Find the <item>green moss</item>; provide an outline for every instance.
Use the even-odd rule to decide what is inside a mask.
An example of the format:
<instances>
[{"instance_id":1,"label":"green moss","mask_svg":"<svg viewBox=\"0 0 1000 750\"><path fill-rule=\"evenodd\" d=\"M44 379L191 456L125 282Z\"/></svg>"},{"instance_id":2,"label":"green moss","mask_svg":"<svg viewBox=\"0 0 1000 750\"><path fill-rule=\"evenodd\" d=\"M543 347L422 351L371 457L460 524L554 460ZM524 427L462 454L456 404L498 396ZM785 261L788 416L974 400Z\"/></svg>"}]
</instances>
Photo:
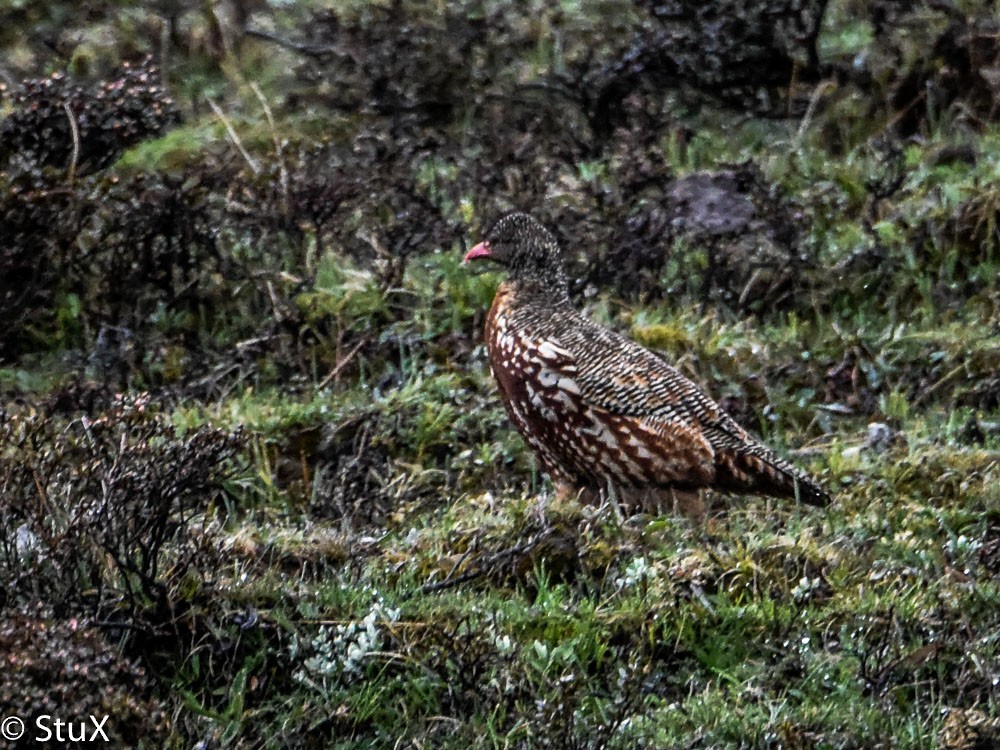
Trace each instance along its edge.
<instances>
[{"instance_id":1,"label":"green moss","mask_svg":"<svg viewBox=\"0 0 1000 750\"><path fill-rule=\"evenodd\" d=\"M215 121L205 119L174 128L160 138L143 142L129 149L120 156L115 167L126 173L130 172L179 171L204 159L204 149L225 135L221 125Z\"/></svg>"},{"instance_id":2,"label":"green moss","mask_svg":"<svg viewBox=\"0 0 1000 750\"><path fill-rule=\"evenodd\" d=\"M634 326L631 330L631 334L634 339L645 346L670 353L676 353L688 349L693 342L688 331L678 326L666 324L652 324L641 326Z\"/></svg>"}]
</instances>

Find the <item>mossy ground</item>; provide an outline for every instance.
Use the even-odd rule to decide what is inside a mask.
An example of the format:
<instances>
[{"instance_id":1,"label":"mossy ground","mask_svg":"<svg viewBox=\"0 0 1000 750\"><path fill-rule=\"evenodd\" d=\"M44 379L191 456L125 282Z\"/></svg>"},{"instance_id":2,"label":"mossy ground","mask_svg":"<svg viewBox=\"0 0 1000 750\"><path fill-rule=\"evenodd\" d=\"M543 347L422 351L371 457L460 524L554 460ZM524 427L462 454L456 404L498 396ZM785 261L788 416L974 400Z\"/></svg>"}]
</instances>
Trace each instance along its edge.
<instances>
[{"instance_id":1,"label":"mossy ground","mask_svg":"<svg viewBox=\"0 0 1000 750\"><path fill-rule=\"evenodd\" d=\"M1 606L58 605L51 617L83 617L144 670L171 729L148 747L320 748L974 748L1000 710L1000 251L997 236L1000 129L991 117L954 102L941 112L924 101L916 128L905 134L876 28L851 17L864 3L834 3L817 46L831 66L870 51L876 61L868 88L831 76L805 93L836 92L795 117L764 116L636 83L629 118L603 143L595 111L568 101L534 110L531 97L574 79L591 54L608 57L645 8L583 2L518 12L497 2L451 14L418 4L340 6L344 36L309 36L311 5L265 7L271 35L334 47L335 60L236 33L215 10L183 11L179 31L189 42L164 69L186 122L125 152L86 188L120 202L124 216L150 205L151 251L161 252L160 195L177 195L174 222L208 229L177 241L187 276L110 295L98 274L49 291L41 317L14 320L0 367L8 442L1 445L4 533L45 534L34 500L66 505L110 491L99 470L140 492L159 486L172 515L157 526L156 565L147 567L147 543L80 542L88 571L39 563L11 538L3 543ZM575 297L589 315L662 352L767 442L813 472L836 496L830 508L714 494L705 524L669 517L622 518L611 509L556 503L496 399L480 331L498 276L469 274L459 259L501 207L536 208L569 245ZM730 171L757 219L734 233L776 249L762 260L728 236L674 232L659 214L674 182L703 170ZM220 471L204 466L193 491L177 476L152 478L144 463L160 455L189 457L208 428L228 435ZM101 456L88 455L91 420L118 414L111 398L148 391L157 427L132 414L119 437L105 422ZM155 14L107 5L97 25L124 37L159 25ZM85 226L68 235L77 248L132 235ZM151 512L126 491L108 514ZM101 66L97 46L80 45L74 63ZM31 57L26 42L6 40L18 60ZM128 329L125 344L106 344L111 332ZM73 21L31 16L40 27ZM11 16L35 13L0 1ZM26 586L25 571L50 577ZM497 106L498 90L519 105ZM413 57L399 63L393 41Z\"/></svg>"}]
</instances>

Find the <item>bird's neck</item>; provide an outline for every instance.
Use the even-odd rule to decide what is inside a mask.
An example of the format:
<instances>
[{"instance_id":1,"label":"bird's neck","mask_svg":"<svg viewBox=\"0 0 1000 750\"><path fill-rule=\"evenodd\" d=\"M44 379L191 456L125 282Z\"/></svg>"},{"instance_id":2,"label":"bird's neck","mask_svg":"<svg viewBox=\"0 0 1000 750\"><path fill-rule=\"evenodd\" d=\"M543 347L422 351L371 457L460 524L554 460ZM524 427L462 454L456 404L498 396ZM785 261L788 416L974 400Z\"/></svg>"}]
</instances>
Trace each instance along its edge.
<instances>
[{"instance_id":1,"label":"bird's neck","mask_svg":"<svg viewBox=\"0 0 1000 750\"><path fill-rule=\"evenodd\" d=\"M529 274L514 274L510 276L507 282L509 288L514 297L520 302L529 302L546 306L554 306L569 302L569 284L565 273L560 269L546 269L546 272L537 272Z\"/></svg>"}]
</instances>

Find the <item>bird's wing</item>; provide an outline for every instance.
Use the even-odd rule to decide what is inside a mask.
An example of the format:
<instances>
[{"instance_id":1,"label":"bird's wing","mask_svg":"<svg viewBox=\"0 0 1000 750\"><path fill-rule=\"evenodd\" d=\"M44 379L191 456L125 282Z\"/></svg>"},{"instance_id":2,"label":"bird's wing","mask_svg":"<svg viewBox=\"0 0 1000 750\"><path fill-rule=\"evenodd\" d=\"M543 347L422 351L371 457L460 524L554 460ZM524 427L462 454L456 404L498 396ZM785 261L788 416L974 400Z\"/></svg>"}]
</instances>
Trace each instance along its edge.
<instances>
[{"instance_id":1,"label":"bird's wing","mask_svg":"<svg viewBox=\"0 0 1000 750\"><path fill-rule=\"evenodd\" d=\"M572 325L562 325L546 344L554 355L550 361L572 378L583 400L610 413L634 420L641 427L666 436L682 434L714 453L720 484L781 494L800 495L803 501L821 505L829 502L830 497L810 476L779 456L740 426L694 383L654 353L618 334L580 316Z\"/></svg>"},{"instance_id":2,"label":"bird's wing","mask_svg":"<svg viewBox=\"0 0 1000 750\"><path fill-rule=\"evenodd\" d=\"M576 325L562 327L558 336L547 339L544 344L552 355L546 359L554 368L572 377L586 402L614 414L640 419L651 425L681 425L701 431L714 448L734 448L754 442L747 432L742 428L696 385L654 353L615 333L581 317Z\"/></svg>"},{"instance_id":3,"label":"bird's wing","mask_svg":"<svg viewBox=\"0 0 1000 750\"><path fill-rule=\"evenodd\" d=\"M706 459L714 463L718 485L738 490L751 490L780 495L799 494L806 503L825 504L830 498L808 475L789 463L743 429L694 383L650 350L583 317L574 315L572 320L552 317L532 333L533 353L540 368L538 382L545 388L551 388L555 398L568 397L621 419L636 438L641 433L657 435L656 441L668 455L681 456L693 466Z\"/></svg>"}]
</instances>

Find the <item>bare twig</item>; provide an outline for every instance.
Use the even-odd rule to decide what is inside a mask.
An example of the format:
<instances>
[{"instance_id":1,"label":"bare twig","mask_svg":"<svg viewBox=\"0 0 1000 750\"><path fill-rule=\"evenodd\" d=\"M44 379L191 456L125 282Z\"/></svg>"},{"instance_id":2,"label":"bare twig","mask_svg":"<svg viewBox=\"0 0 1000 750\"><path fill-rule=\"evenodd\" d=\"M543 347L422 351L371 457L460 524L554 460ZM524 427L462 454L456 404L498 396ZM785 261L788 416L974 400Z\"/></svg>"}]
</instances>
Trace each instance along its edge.
<instances>
[{"instance_id":1,"label":"bare twig","mask_svg":"<svg viewBox=\"0 0 1000 750\"><path fill-rule=\"evenodd\" d=\"M331 382L335 381L343 370L354 358L360 350L367 342L367 338L362 338L335 366L323 379L316 388L321 389L327 386Z\"/></svg>"},{"instance_id":2,"label":"bare twig","mask_svg":"<svg viewBox=\"0 0 1000 750\"><path fill-rule=\"evenodd\" d=\"M466 560L467 554L463 556L445 579L422 586L418 592L422 594L427 594L449 589L480 578L495 570L497 563L516 556L525 554L534 548L549 535L546 531L532 536L521 543L481 558L475 568L458 576L452 577L459 566ZM403 598L409 598L411 594Z\"/></svg>"},{"instance_id":3,"label":"bare twig","mask_svg":"<svg viewBox=\"0 0 1000 750\"><path fill-rule=\"evenodd\" d=\"M70 124L73 147L71 158L67 171L67 180L71 185L75 180L76 170L80 153L80 136L77 122L68 102L64 101L62 105Z\"/></svg>"},{"instance_id":4,"label":"bare twig","mask_svg":"<svg viewBox=\"0 0 1000 750\"><path fill-rule=\"evenodd\" d=\"M750 293L753 288L762 275L763 269L758 266L753 271L738 299L738 306L742 307L746 302L750 295Z\"/></svg>"},{"instance_id":5,"label":"bare twig","mask_svg":"<svg viewBox=\"0 0 1000 750\"><path fill-rule=\"evenodd\" d=\"M231 123L219 106L214 101L211 97L205 97L210 106L225 126L231 140L237 149L241 154L255 175L260 174L260 168L257 163L244 147Z\"/></svg>"},{"instance_id":6,"label":"bare twig","mask_svg":"<svg viewBox=\"0 0 1000 750\"><path fill-rule=\"evenodd\" d=\"M244 35L275 43L284 48L309 57L321 57L334 54L342 54L341 50L329 45L316 45L289 40L263 30L247 27Z\"/></svg>"},{"instance_id":7,"label":"bare twig","mask_svg":"<svg viewBox=\"0 0 1000 750\"><path fill-rule=\"evenodd\" d=\"M285 317L281 309L281 304L278 300L273 284L271 280L266 280L266 286L269 298L271 302L274 315L276 321L281 322L285 319Z\"/></svg>"},{"instance_id":8,"label":"bare twig","mask_svg":"<svg viewBox=\"0 0 1000 750\"><path fill-rule=\"evenodd\" d=\"M289 189L289 177L287 167L284 158L282 143L278 136L277 130L272 111L257 82L251 81L249 85L261 104L268 122L272 137L279 166L279 178L281 190L282 212L286 220L290 217Z\"/></svg>"},{"instance_id":9,"label":"bare twig","mask_svg":"<svg viewBox=\"0 0 1000 750\"><path fill-rule=\"evenodd\" d=\"M928 387L914 399L914 406L921 406L926 403L929 399L943 388L950 385L968 373L968 364L963 361L935 382Z\"/></svg>"},{"instance_id":10,"label":"bare twig","mask_svg":"<svg viewBox=\"0 0 1000 750\"><path fill-rule=\"evenodd\" d=\"M801 122L795 137L794 144L796 149L800 148L807 129L810 123L821 98L828 90L836 87L836 85L832 80L827 80L820 83L816 88L810 98L809 104Z\"/></svg>"},{"instance_id":11,"label":"bare twig","mask_svg":"<svg viewBox=\"0 0 1000 750\"><path fill-rule=\"evenodd\" d=\"M419 591L422 594L428 594L455 587L482 577L488 572L485 568L477 568L471 571L454 578L448 578L431 584L427 584L421 587Z\"/></svg>"}]
</instances>

